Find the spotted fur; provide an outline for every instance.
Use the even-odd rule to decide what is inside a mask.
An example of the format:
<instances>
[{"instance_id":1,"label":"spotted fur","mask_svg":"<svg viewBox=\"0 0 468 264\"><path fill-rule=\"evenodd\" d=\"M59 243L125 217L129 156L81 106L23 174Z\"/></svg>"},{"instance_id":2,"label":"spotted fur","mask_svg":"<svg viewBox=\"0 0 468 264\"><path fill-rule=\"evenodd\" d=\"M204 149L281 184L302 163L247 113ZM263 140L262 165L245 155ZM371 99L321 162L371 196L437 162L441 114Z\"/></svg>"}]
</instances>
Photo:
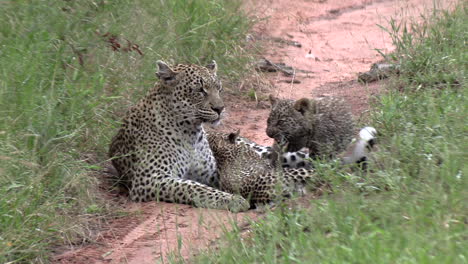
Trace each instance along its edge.
<instances>
[{"instance_id":1,"label":"spotted fur","mask_svg":"<svg viewBox=\"0 0 468 264\"><path fill-rule=\"evenodd\" d=\"M250 201L252 205L271 202L278 198L290 196L293 192L304 192L304 186L308 183L322 184L317 179L313 170L303 168L295 169L286 169L278 168L272 164L269 160L261 157L256 151L246 144L240 144L237 142L238 134L234 133L227 134L223 133L209 132L208 139L211 148L217 161L220 178L220 189L227 192L232 193L239 194Z\"/></svg>"},{"instance_id":2,"label":"spotted fur","mask_svg":"<svg viewBox=\"0 0 468 264\"><path fill-rule=\"evenodd\" d=\"M368 163L370 153L374 150L374 147L376 143L377 132L375 128L371 127L363 127L360 131L357 137L351 143L348 147L346 151L342 153L338 156L340 159L343 165L356 163L361 165L364 170L367 166L367 161Z\"/></svg>"},{"instance_id":3,"label":"spotted fur","mask_svg":"<svg viewBox=\"0 0 468 264\"><path fill-rule=\"evenodd\" d=\"M207 136L202 126L203 123L214 124L219 122L224 106L220 93L222 86L216 74L217 67L215 62L205 67L194 65L179 65L171 67L162 61L158 61L159 70L157 74L160 81L138 104L130 109L124 118L121 128L111 142L109 154L112 158L112 162L124 183L128 186L131 200L140 202L153 200L189 204L202 207L240 211L247 210L250 206L248 201L239 195L219 190L220 182L215 158L207 140Z\"/></svg>"},{"instance_id":4,"label":"spotted fur","mask_svg":"<svg viewBox=\"0 0 468 264\"><path fill-rule=\"evenodd\" d=\"M309 160L309 151L307 148L303 148L298 151L290 152L282 152L280 163L283 168L311 168L312 166ZM235 141L236 144L243 144L249 147L261 157L270 160L274 157L272 155L274 151L272 146L263 146L256 143L246 138L238 136Z\"/></svg>"},{"instance_id":5,"label":"spotted fur","mask_svg":"<svg viewBox=\"0 0 468 264\"><path fill-rule=\"evenodd\" d=\"M353 119L349 108L342 99L331 97L326 97L315 99L309 99L303 98L296 101L284 99L280 99L270 96L270 101L272 106L270 114L267 121L267 128L266 132L269 137L274 138L276 143L282 146L286 146L287 151L297 151L305 146L309 149L311 159L318 156L327 157L331 157L345 150L351 141L355 129Z\"/></svg>"}]
</instances>

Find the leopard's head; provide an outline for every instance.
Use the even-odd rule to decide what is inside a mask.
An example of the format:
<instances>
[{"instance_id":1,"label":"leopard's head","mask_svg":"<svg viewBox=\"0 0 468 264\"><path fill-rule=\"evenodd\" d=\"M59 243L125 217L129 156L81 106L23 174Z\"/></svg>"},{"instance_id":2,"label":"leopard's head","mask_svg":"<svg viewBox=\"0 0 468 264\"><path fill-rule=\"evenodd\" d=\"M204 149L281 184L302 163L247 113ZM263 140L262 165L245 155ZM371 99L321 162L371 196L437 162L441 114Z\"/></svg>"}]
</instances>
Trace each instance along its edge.
<instances>
[{"instance_id":1,"label":"leopard's head","mask_svg":"<svg viewBox=\"0 0 468 264\"><path fill-rule=\"evenodd\" d=\"M287 147L288 151L297 151L306 145L307 139L310 133L311 133L312 125L310 118L311 114L314 110L314 102L308 99L303 98L296 101L285 99L279 99L270 95L271 111L267 121L267 128L266 132L269 137L275 139L275 142L281 146Z\"/></svg>"},{"instance_id":2,"label":"leopard's head","mask_svg":"<svg viewBox=\"0 0 468 264\"><path fill-rule=\"evenodd\" d=\"M213 155L217 158L218 163L226 161L227 162L232 160L235 158L234 149L239 146L234 143L237 137L239 132L226 134L227 133L220 132L210 131L207 138L211 149L213 151Z\"/></svg>"},{"instance_id":3,"label":"leopard's head","mask_svg":"<svg viewBox=\"0 0 468 264\"><path fill-rule=\"evenodd\" d=\"M240 132L239 130L236 132L226 133L210 131L208 134L208 141L211 149L213 153L217 160L219 166L223 166L224 164L228 164L234 161L238 160L239 156L242 155L248 157L257 158L258 156L250 147L244 144L237 144L236 141L239 136Z\"/></svg>"},{"instance_id":4,"label":"leopard's head","mask_svg":"<svg viewBox=\"0 0 468 264\"><path fill-rule=\"evenodd\" d=\"M160 92L169 94L174 107L174 111L178 114L181 121L196 121L201 123L218 124L221 118L221 115L224 109L224 103L220 96L222 89L221 82L216 75L217 69L217 65L215 61L205 67L197 65L187 65L181 64L171 67L162 61L158 61L159 70L156 75L158 76L161 82L160 88Z\"/></svg>"}]
</instances>

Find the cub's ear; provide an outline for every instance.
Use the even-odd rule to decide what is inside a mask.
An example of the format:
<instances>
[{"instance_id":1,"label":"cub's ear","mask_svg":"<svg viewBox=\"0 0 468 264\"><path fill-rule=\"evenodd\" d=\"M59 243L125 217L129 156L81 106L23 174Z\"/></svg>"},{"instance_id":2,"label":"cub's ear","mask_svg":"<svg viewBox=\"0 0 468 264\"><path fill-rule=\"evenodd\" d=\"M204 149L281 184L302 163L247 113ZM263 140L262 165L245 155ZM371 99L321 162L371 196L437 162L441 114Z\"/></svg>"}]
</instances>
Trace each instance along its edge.
<instances>
[{"instance_id":1,"label":"cub's ear","mask_svg":"<svg viewBox=\"0 0 468 264\"><path fill-rule=\"evenodd\" d=\"M165 86L172 86L176 84L176 77L177 73L172 70L166 63L160 60L158 60L157 63L159 69L156 75L161 81Z\"/></svg>"},{"instance_id":2,"label":"cub's ear","mask_svg":"<svg viewBox=\"0 0 468 264\"><path fill-rule=\"evenodd\" d=\"M269 96L269 100L272 108L277 104L279 99L274 96L270 94Z\"/></svg>"},{"instance_id":3,"label":"cub's ear","mask_svg":"<svg viewBox=\"0 0 468 264\"><path fill-rule=\"evenodd\" d=\"M306 98L302 98L298 100L294 103L294 109L298 111L302 114L303 114L308 111L313 109L314 105L314 103L310 100Z\"/></svg>"},{"instance_id":4,"label":"cub's ear","mask_svg":"<svg viewBox=\"0 0 468 264\"><path fill-rule=\"evenodd\" d=\"M215 60L211 60L213 61L209 64L205 66L212 74L216 75L217 71L218 67L217 69L217 64Z\"/></svg>"},{"instance_id":5,"label":"cub's ear","mask_svg":"<svg viewBox=\"0 0 468 264\"><path fill-rule=\"evenodd\" d=\"M232 144L235 144L236 142L236 140L240 134L240 129L239 129L235 132L229 133L228 138L228 142Z\"/></svg>"}]
</instances>

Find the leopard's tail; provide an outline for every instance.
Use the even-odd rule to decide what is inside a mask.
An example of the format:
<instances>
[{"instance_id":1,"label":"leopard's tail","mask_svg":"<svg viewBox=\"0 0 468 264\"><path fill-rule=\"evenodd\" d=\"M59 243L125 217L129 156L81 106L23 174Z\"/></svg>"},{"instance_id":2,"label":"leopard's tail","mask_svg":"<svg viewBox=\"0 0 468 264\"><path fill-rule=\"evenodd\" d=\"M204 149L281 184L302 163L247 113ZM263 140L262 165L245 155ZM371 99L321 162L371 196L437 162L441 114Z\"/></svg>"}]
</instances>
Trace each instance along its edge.
<instances>
[{"instance_id":1,"label":"leopard's tail","mask_svg":"<svg viewBox=\"0 0 468 264\"><path fill-rule=\"evenodd\" d=\"M358 163L366 162L368 159L369 153L373 150L376 143L377 131L374 127L365 127L360 130L357 140L356 138L348 147L346 151L339 155L339 157L341 160L342 164L347 164Z\"/></svg>"}]
</instances>

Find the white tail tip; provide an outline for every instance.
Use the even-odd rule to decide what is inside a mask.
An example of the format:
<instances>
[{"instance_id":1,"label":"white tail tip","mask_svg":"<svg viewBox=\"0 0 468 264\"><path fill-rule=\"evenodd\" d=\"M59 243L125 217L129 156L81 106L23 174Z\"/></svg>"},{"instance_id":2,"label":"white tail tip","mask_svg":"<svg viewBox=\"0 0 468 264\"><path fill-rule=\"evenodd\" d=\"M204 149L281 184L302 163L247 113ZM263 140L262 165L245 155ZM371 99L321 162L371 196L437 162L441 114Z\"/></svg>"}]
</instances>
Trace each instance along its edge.
<instances>
[{"instance_id":1,"label":"white tail tip","mask_svg":"<svg viewBox=\"0 0 468 264\"><path fill-rule=\"evenodd\" d=\"M377 136L377 132L375 128L371 127L365 127L360 130L359 135L360 139L364 140L365 141L369 141Z\"/></svg>"}]
</instances>

